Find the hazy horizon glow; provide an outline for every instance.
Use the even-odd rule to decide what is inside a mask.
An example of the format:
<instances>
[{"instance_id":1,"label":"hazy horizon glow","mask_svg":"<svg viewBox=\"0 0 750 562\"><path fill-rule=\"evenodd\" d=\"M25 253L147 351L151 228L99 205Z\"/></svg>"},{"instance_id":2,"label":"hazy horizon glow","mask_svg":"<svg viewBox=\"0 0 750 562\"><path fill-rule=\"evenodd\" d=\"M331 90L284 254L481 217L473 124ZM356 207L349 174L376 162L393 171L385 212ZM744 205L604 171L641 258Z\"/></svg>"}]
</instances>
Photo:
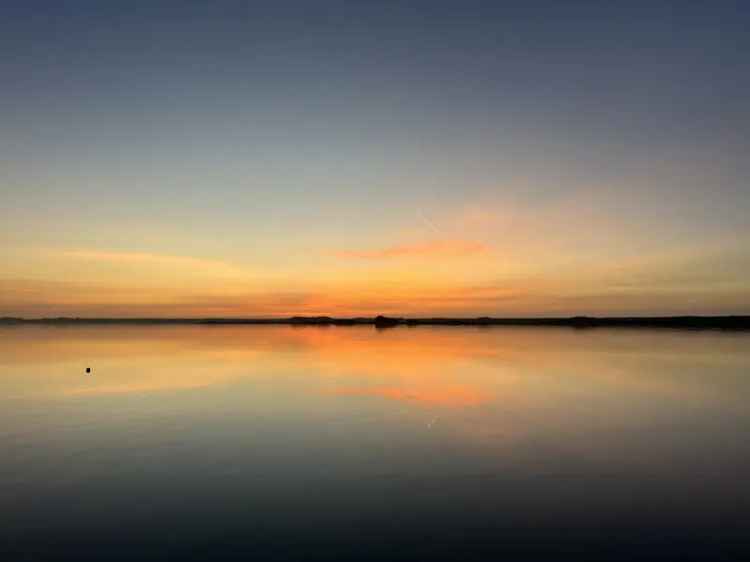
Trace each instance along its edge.
<instances>
[{"instance_id":1,"label":"hazy horizon glow","mask_svg":"<svg viewBox=\"0 0 750 562\"><path fill-rule=\"evenodd\" d=\"M351 2L288 3L275 7L229 1L206 3L130 2L125 6L80 2L38 2L3 8L0 26L0 118L0 259L0 316L230 317L306 314L355 315L550 316L569 315L750 314L750 162L748 158L748 8L734 2L523 3L501 2L360 3Z\"/></svg>"}]
</instances>

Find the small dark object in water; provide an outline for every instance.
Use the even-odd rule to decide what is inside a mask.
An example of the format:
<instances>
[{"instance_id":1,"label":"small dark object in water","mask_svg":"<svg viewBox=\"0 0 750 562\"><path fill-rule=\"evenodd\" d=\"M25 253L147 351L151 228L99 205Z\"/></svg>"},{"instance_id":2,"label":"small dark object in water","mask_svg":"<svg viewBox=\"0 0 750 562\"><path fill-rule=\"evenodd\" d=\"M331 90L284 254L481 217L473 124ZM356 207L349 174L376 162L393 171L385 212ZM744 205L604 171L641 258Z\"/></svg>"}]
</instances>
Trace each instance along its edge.
<instances>
[{"instance_id":1,"label":"small dark object in water","mask_svg":"<svg viewBox=\"0 0 750 562\"><path fill-rule=\"evenodd\" d=\"M91 372L91 368L89 367L86 368L86 373L90 373Z\"/></svg>"}]
</instances>

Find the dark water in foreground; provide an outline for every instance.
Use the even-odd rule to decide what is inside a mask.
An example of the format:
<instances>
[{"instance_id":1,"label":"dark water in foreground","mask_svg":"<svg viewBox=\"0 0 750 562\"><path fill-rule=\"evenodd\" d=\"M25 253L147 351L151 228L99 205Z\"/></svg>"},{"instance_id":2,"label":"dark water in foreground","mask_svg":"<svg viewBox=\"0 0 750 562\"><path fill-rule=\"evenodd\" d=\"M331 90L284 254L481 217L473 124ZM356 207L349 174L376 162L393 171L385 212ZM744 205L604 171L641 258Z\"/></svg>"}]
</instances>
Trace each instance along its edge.
<instances>
[{"instance_id":1,"label":"dark water in foreground","mask_svg":"<svg viewBox=\"0 0 750 562\"><path fill-rule=\"evenodd\" d=\"M637 330L585 330L530 328L400 328L378 331L371 327L209 326L0 327L0 559L6 560L248 560L488 560L750 560L750 334Z\"/></svg>"}]
</instances>

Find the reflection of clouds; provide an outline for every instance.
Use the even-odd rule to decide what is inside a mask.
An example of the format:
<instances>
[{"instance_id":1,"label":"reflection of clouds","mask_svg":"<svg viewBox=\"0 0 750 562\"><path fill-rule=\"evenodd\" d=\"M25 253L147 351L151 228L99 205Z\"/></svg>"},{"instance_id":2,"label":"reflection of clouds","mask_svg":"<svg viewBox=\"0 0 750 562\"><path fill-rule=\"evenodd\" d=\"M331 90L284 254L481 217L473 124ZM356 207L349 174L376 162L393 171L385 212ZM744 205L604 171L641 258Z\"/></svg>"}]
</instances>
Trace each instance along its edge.
<instances>
[{"instance_id":1,"label":"reflection of clouds","mask_svg":"<svg viewBox=\"0 0 750 562\"><path fill-rule=\"evenodd\" d=\"M115 384L100 384L92 387L82 388L75 388L63 393L68 396L80 396L102 394L117 394L147 392L152 392L164 390L184 390L202 388L210 386L218 381L214 379L210 381L190 382L192 381L170 381L166 384L156 381L152 383L135 384L131 383Z\"/></svg>"},{"instance_id":2,"label":"reflection of clouds","mask_svg":"<svg viewBox=\"0 0 750 562\"><path fill-rule=\"evenodd\" d=\"M502 458L522 458L534 463L537 447L561 448L563 455L605 463L643 458L639 453L617 455L617 451L632 451L633 441L612 451L612 429L643 435L643 428L673 423L687 412L738 412L746 410L748 336L711 333L520 328L419 327L377 331L370 327L214 326L111 326L66 328L34 327L3 330L0 339L0 411L12 419L15 412L42 409L52 400L109 417L112 409L137 415L141 410L189 414L197 412L237 416L250 426L260 411L275 421L340 420L373 438L384 439L394 430L411 438L447 440L480 451L490 451ZM93 367L91 376L84 373L85 366Z\"/></svg>"},{"instance_id":3,"label":"reflection of clouds","mask_svg":"<svg viewBox=\"0 0 750 562\"><path fill-rule=\"evenodd\" d=\"M343 388L335 389L332 393L342 395L373 396L402 401L419 403L432 406L462 407L478 405L490 401L493 397L481 389L466 385L445 385L437 384L433 386L375 387Z\"/></svg>"},{"instance_id":4,"label":"reflection of clouds","mask_svg":"<svg viewBox=\"0 0 750 562\"><path fill-rule=\"evenodd\" d=\"M111 394L142 393L187 390L205 388L217 385L232 383L242 378L252 375L253 369L243 368L236 361L219 364L206 358L189 354L180 360L177 356L157 357L148 355L131 357L121 356L114 360L104 360L97 363L96 373L84 377L79 369L68 364L57 366L51 377L38 386L38 390L57 395L68 396L89 396ZM251 359L251 354L244 354L246 366ZM261 360L250 363L257 366L265 363Z\"/></svg>"},{"instance_id":5,"label":"reflection of clouds","mask_svg":"<svg viewBox=\"0 0 750 562\"><path fill-rule=\"evenodd\" d=\"M481 459L486 452L493 456L491 471L500 466L539 466L539 451L546 451L549 463L572 459L592 465L633 467L653 451L660 434L674 442L672 429L697 416L723 414L739 421L746 418L748 335L644 330L587 330L520 328L419 327L377 331L370 327L212 326L111 326L66 328L28 327L0 330L0 416L5 434L27 432L28 420L50 410L50 428L60 415L97 416L116 424L173 420L190 431L193 420L218 419L250 432L259 424L275 429L281 446L299 447L295 435L326 434L330 439L373 444L379 455L421 442L429 448L459 447Z\"/></svg>"},{"instance_id":6,"label":"reflection of clouds","mask_svg":"<svg viewBox=\"0 0 750 562\"><path fill-rule=\"evenodd\" d=\"M685 362L701 370L741 371L746 360L746 337L711 333L547 329L533 328L401 328L378 332L368 327L216 326L85 326L77 327L30 327L5 329L0 340L0 390L3 396L61 396L191 389L268 376L279 385L285 380L301 392L339 397L373 395L405 403L463 408L497 402L506 407L543 401L561 393L573 393L595 388L612 396L613 407L627 407L627 399L616 404L615 397L644 395L695 399L722 392L703 377L692 376ZM94 366L94 375L87 378L82 375L85 366Z\"/></svg>"}]
</instances>

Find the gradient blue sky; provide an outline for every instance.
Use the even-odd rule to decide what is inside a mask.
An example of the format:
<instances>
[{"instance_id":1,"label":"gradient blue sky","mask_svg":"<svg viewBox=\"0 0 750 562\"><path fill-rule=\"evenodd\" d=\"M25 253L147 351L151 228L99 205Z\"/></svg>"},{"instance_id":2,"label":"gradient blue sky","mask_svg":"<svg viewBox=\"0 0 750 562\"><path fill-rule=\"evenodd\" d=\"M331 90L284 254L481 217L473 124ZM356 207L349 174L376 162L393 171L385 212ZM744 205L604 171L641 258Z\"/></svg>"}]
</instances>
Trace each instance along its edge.
<instances>
[{"instance_id":1,"label":"gradient blue sky","mask_svg":"<svg viewBox=\"0 0 750 562\"><path fill-rule=\"evenodd\" d=\"M5 2L0 9L0 259L0 315L266 316L295 313L496 315L750 313L750 163L747 157L750 134L750 4L741 2L126 2Z\"/></svg>"}]
</instances>

